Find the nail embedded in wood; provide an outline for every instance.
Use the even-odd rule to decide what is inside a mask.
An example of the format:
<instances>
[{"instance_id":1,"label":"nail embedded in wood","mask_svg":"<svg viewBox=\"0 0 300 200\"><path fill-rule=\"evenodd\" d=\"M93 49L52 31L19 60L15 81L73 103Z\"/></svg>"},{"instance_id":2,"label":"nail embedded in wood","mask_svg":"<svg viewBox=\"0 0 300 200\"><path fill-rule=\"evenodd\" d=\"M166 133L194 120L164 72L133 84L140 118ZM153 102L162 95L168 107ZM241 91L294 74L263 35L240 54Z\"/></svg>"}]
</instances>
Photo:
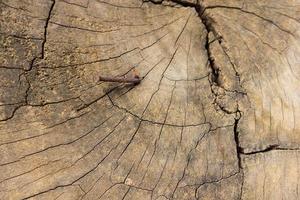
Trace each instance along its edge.
<instances>
[{"instance_id":1,"label":"nail embedded in wood","mask_svg":"<svg viewBox=\"0 0 300 200\"><path fill-rule=\"evenodd\" d=\"M132 83L136 85L140 83L142 79L139 77L138 72L135 68L133 68L132 73L133 73L132 77L107 77L99 76L99 81L110 82L129 83Z\"/></svg>"}]
</instances>

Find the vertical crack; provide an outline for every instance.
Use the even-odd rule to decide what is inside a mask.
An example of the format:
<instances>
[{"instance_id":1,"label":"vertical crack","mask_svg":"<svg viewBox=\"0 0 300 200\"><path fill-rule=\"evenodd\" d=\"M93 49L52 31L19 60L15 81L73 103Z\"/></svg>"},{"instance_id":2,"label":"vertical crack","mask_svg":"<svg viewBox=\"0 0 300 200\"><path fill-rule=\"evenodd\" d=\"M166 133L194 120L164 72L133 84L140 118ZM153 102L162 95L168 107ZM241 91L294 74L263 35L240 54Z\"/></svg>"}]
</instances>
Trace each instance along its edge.
<instances>
[{"instance_id":1,"label":"vertical crack","mask_svg":"<svg viewBox=\"0 0 300 200\"><path fill-rule=\"evenodd\" d=\"M236 114L236 116L234 126L234 137L236 145L236 150L237 154L238 162L239 169L242 169L241 156L242 148L240 147L239 134L238 127L239 121L241 117L241 112L238 110Z\"/></svg>"},{"instance_id":2,"label":"vertical crack","mask_svg":"<svg viewBox=\"0 0 300 200\"><path fill-rule=\"evenodd\" d=\"M208 62L211 69L211 77L210 77L212 82L216 84L218 86L220 85L219 80L219 69L216 65L214 61L214 59L211 54L211 52L209 46L210 42L209 41L209 33L208 31L206 38L206 42L205 47L207 54L208 58Z\"/></svg>"},{"instance_id":3,"label":"vertical crack","mask_svg":"<svg viewBox=\"0 0 300 200\"><path fill-rule=\"evenodd\" d=\"M41 46L41 50L42 48L40 56L35 56L30 63L29 68L24 70L26 72L27 72L31 71L37 59L44 59L45 55L45 45L47 40L48 28L49 23L52 13L55 3L56 3L55 0L51 0L51 3L49 11L47 17L45 21L44 27L43 40Z\"/></svg>"},{"instance_id":4,"label":"vertical crack","mask_svg":"<svg viewBox=\"0 0 300 200\"><path fill-rule=\"evenodd\" d=\"M43 40L41 46L42 49L41 52L40 56L35 56L32 60L28 69L25 69L25 78L28 84L28 88L26 90L25 99L26 105L28 102L29 91L31 87L31 86L30 82L27 76L30 71L32 70L35 63L37 59L44 59L45 55L45 45L47 40L48 28L49 23L52 13L55 4L55 0L51 0L51 3L46 20L45 21L44 27Z\"/></svg>"},{"instance_id":5,"label":"vertical crack","mask_svg":"<svg viewBox=\"0 0 300 200\"><path fill-rule=\"evenodd\" d=\"M237 162L239 170L238 173L241 173L242 177L242 181L241 186L239 199L241 199L243 190L244 180L244 173L242 169L242 163L241 154L243 154L243 150L240 145L238 125L242 116L242 114L238 107L235 111L230 111L225 108L217 102L217 98L219 94L214 91L213 85L226 89L221 86L220 79L220 68L216 65L215 60L210 49L210 44L213 42L218 41L222 48L224 50L222 45L221 45L222 41L222 37L217 31L213 25L216 22L205 12L207 7L202 3L204 2L197 0L197 2L193 3L185 1L177 0L169 0L175 3L184 7L194 8L198 14L198 16L201 20L205 28L207 33L206 37L205 48L207 53L208 61L209 66L211 70L211 75L209 80L211 83L211 90L215 98L214 103L216 103L219 108L226 114L230 115L235 114L234 120L233 131L235 144L236 146ZM240 78L238 73L234 67L234 65L230 59L229 55L224 51L230 62L232 65L236 75L238 78L240 85ZM163 2L163 0L149 0L153 3L158 4ZM210 42L210 34L211 34L215 37ZM234 90L233 92L244 94L244 93Z\"/></svg>"},{"instance_id":6,"label":"vertical crack","mask_svg":"<svg viewBox=\"0 0 300 200\"><path fill-rule=\"evenodd\" d=\"M41 57L39 58L44 59L45 51L45 44L47 40L48 28L49 23L52 13L55 3L55 0L52 0L52 3L49 10L48 16L47 16L44 28L44 39L42 43L42 48Z\"/></svg>"},{"instance_id":7,"label":"vertical crack","mask_svg":"<svg viewBox=\"0 0 300 200\"><path fill-rule=\"evenodd\" d=\"M195 8L198 13L199 17L201 20L207 31L207 34L205 48L207 52L208 59L209 65L211 69L211 80L216 86L220 86L219 79L219 69L217 65L216 67L215 61L210 50L210 46L209 35L211 33L215 36L214 41L216 40L220 43L222 42L222 38L220 34L217 32L213 26L214 20L208 16L205 12L206 7L201 3L199 2L195 7ZM241 111L237 108L236 112L231 112L227 110L220 105L218 105L222 111L223 111L227 114L235 114L233 133L234 133L234 138L236 145L236 149L238 164L239 170L240 172L242 168L241 153L241 149L240 145L239 136L238 125L242 115ZM216 96L218 95L213 92Z\"/></svg>"}]
</instances>

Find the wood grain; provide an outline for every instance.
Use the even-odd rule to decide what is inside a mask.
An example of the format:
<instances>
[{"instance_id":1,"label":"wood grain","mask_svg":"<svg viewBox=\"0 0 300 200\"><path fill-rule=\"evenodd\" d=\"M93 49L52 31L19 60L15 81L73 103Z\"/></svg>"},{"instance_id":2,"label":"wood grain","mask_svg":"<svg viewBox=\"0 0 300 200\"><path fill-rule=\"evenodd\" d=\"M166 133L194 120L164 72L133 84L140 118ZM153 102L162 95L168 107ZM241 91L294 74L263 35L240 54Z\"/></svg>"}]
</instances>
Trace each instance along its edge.
<instances>
[{"instance_id":1,"label":"wood grain","mask_svg":"<svg viewBox=\"0 0 300 200\"><path fill-rule=\"evenodd\" d=\"M0 62L0 199L160 199L298 199L298 170L300 94L298 87L300 78L299 62L300 58L299 21L300 4L293 0L275 1L176 0L172 1L110 0L82 0L22 1L8 0L0 3L0 35L1 41ZM137 85L120 82L98 82L99 76L106 77L131 76L136 68L142 81Z\"/></svg>"}]
</instances>

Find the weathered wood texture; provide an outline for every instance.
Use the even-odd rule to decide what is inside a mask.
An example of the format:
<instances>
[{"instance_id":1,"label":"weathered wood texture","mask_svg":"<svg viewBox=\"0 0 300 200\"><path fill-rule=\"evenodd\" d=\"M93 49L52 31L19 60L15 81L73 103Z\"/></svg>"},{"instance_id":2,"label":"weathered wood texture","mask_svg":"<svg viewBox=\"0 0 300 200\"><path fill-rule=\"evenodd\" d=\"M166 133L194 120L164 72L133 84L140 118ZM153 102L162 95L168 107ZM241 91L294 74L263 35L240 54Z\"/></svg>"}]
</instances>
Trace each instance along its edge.
<instances>
[{"instance_id":1,"label":"weathered wood texture","mask_svg":"<svg viewBox=\"0 0 300 200\"><path fill-rule=\"evenodd\" d=\"M0 2L0 35L1 41L0 62L0 199L159 199L246 199L299 199L299 193L300 101L300 2L289 0L248 0L244 1L206 0L165 1L159 0L146 1L136 0L7 0ZM142 80L138 85L122 83L99 82L99 77L131 76L135 68Z\"/></svg>"}]
</instances>

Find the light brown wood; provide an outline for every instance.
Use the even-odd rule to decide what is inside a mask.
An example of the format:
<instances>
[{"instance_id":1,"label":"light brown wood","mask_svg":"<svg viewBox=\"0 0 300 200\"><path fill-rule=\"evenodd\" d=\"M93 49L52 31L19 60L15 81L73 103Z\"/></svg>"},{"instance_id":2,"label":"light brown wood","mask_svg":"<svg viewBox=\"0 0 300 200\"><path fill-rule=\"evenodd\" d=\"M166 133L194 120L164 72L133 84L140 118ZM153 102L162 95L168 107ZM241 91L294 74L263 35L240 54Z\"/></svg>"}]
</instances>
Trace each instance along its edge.
<instances>
[{"instance_id":1,"label":"light brown wood","mask_svg":"<svg viewBox=\"0 0 300 200\"><path fill-rule=\"evenodd\" d=\"M0 35L1 41L0 62L0 199L158 199L227 199L298 199L299 168L298 155L300 140L300 89L300 59L299 20L300 4L293 0L275 1L176 0L172 1L154 0L150 1L132 0L28 0L24 1L9 0L0 2ZM142 78L138 85L112 82L99 82L99 77L131 76L136 68Z\"/></svg>"}]
</instances>

